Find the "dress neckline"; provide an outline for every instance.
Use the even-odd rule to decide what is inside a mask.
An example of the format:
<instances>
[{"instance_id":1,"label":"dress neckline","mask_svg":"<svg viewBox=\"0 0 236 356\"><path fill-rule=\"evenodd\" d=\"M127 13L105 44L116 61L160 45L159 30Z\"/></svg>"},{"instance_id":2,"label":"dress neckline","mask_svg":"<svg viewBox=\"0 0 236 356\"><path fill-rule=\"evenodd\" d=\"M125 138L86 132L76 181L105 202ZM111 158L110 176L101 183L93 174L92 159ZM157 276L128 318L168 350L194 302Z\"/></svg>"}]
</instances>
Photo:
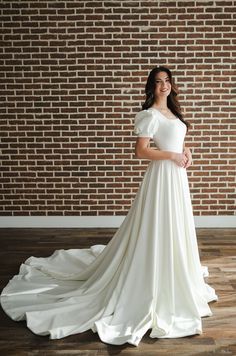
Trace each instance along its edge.
<instances>
[{"instance_id":1,"label":"dress neckline","mask_svg":"<svg viewBox=\"0 0 236 356\"><path fill-rule=\"evenodd\" d=\"M157 108L151 107L150 108L155 110L159 112L163 117L169 121L175 121L180 120L178 118L174 119L167 118L165 115L160 112Z\"/></svg>"}]
</instances>

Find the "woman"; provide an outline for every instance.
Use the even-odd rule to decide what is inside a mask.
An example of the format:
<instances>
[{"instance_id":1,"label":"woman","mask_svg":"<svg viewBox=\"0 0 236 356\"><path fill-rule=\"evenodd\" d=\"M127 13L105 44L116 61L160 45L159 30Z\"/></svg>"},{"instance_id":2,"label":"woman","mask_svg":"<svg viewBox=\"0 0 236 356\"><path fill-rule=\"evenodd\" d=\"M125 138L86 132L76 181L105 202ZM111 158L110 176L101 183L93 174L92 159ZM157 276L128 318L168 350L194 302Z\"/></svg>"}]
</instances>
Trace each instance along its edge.
<instances>
[{"instance_id":1,"label":"woman","mask_svg":"<svg viewBox=\"0 0 236 356\"><path fill-rule=\"evenodd\" d=\"M146 332L151 328L150 338L173 338L202 333L201 317L212 315L207 302L217 299L214 289L204 282L203 272L208 273L200 264L186 170L192 162L190 150L183 147L185 135L189 124L183 120L176 96L176 92L170 70L164 66L151 70L146 85L146 100L141 111L137 113L135 120L135 132L138 136L135 150L137 157L151 160L142 183L125 220L107 245L95 245L88 249L59 250L47 258L37 258L31 257L21 266L19 274L13 278L2 292L1 301L3 309L14 320L26 319L28 327L35 333L41 335L49 334L53 340L91 329L98 334L102 341L114 345L128 343L137 346ZM149 148L149 142L152 137L157 148Z\"/></svg>"}]
</instances>

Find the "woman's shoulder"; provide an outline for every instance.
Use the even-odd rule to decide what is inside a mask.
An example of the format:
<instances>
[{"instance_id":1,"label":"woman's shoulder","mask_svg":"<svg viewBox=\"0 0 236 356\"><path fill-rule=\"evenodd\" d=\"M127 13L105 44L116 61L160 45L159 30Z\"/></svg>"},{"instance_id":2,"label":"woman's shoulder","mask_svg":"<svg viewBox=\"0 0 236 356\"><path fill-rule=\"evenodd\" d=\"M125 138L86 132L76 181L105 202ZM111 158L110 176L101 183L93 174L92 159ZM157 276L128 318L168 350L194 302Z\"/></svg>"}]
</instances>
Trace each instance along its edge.
<instances>
[{"instance_id":1,"label":"woman's shoulder","mask_svg":"<svg viewBox=\"0 0 236 356\"><path fill-rule=\"evenodd\" d=\"M135 133L138 134L142 135L146 137L153 137L153 134L157 131L158 125L158 121L153 112L153 110L147 109L143 109L136 114L135 119Z\"/></svg>"},{"instance_id":2,"label":"woman's shoulder","mask_svg":"<svg viewBox=\"0 0 236 356\"><path fill-rule=\"evenodd\" d=\"M149 108L147 109L143 109L137 112L135 116L136 119L146 118L149 119L153 118L153 113L154 113L152 109L153 108Z\"/></svg>"}]
</instances>

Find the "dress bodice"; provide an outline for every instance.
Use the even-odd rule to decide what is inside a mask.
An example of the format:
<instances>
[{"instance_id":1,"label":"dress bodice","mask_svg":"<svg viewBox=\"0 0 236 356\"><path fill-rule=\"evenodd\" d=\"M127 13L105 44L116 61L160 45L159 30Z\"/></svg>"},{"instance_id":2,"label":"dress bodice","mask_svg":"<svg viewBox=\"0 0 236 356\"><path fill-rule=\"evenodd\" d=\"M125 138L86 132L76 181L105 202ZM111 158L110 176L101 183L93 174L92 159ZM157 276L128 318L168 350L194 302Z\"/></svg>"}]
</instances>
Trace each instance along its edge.
<instances>
[{"instance_id":1,"label":"dress bodice","mask_svg":"<svg viewBox=\"0 0 236 356\"><path fill-rule=\"evenodd\" d=\"M151 137L158 149L166 151L171 151L181 153L183 150L183 144L187 129L186 125L178 118L169 119L165 116L158 110L154 108L148 108L150 109L143 110L137 113L135 119L135 132L138 136L143 137Z\"/></svg>"}]
</instances>

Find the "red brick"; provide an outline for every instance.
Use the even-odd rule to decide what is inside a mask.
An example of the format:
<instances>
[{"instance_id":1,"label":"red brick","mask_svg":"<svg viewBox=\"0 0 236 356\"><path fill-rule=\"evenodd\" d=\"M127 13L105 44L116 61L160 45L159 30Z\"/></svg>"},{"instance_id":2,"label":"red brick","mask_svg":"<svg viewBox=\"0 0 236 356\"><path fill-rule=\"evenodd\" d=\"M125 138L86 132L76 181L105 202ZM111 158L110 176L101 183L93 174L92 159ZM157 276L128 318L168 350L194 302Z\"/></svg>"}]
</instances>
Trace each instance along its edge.
<instances>
[{"instance_id":1,"label":"red brick","mask_svg":"<svg viewBox=\"0 0 236 356\"><path fill-rule=\"evenodd\" d=\"M193 164L187 170L195 215L232 215L234 207L235 175L235 109L232 103L235 95L232 85L236 68L234 47L235 41L234 25L235 9L230 1L219 1L215 6L203 1L155 2L144 1L141 8L138 1L132 3L128 2L122 7L120 2L106 3L104 8L99 2L73 1L53 3L47 0L43 2L22 2L20 7L15 1L10 8L8 1L3 4L2 32L4 36L5 47L1 54L1 66L4 70L0 85L0 97L2 165L0 183L1 191L5 196L0 206L0 215L125 215L133 200L148 164L149 160L139 160L134 157L135 137L133 133L134 117L144 100L144 88L149 69L158 64L170 63L180 88L180 100L185 116L192 125L186 136L186 144L192 148Z\"/></svg>"}]
</instances>

